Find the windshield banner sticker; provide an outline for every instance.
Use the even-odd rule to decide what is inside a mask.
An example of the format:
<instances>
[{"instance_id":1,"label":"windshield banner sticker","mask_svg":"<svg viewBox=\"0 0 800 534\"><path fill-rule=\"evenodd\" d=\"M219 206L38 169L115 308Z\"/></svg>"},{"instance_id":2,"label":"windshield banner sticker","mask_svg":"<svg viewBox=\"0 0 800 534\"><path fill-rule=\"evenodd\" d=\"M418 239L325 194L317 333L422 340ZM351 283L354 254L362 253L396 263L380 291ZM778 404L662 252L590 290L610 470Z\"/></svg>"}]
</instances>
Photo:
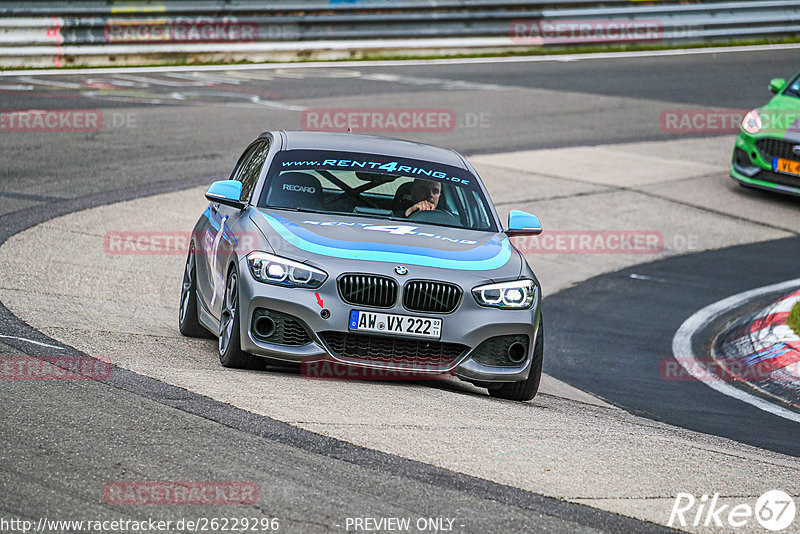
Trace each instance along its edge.
<instances>
[{"instance_id":1,"label":"windshield banner sticker","mask_svg":"<svg viewBox=\"0 0 800 534\"><path fill-rule=\"evenodd\" d=\"M419 165L420 162L414 162L414 166L397 160L385 162L356 159L340 159L328 158L319 160L295 159L280 162L281 168L318 169L322 168L336 170L358 170L371 171L383 174L393 174L409 176L424 176L463 185L470 185L470 179L454 176L442 171L424 167Z\"/></svg>"}]
</instances>

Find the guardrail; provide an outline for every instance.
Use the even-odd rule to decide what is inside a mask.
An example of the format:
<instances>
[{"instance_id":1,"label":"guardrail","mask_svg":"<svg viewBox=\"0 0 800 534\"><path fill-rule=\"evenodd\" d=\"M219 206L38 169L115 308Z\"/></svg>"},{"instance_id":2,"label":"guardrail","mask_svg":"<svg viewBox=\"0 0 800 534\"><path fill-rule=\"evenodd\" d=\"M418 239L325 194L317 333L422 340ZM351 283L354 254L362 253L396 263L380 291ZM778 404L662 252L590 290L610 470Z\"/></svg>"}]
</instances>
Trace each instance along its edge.
<instances>
[{"instance_id":1,"label":"guardrail","mask_svg":"<svg viewBox=\"0 0 800 534\"><path fill-rule=\"evenodd\" d=\"M800 34L800 0L723 1L691 3L575 0L556 2L521 0L299 0L295 2L264 2L260 0L68 1L36 1L0 3L0 67L129 64L222 61L282 61L302 59L351 59L374 55L410 55L491 52L524 48L629 43L682 43L750 38L793 36Z\"/></svg>"}]
</instances>

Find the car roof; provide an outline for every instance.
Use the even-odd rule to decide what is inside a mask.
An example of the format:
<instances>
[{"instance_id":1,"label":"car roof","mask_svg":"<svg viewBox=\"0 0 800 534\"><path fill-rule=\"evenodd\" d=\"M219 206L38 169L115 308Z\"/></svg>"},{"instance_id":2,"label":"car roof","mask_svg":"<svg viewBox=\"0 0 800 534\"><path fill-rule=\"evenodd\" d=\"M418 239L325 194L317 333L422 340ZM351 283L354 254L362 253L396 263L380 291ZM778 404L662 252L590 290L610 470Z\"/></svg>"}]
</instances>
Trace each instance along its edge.
<instances>
[{"instance_id":1,"label":"car roof","mask_svg":"<svg viewBox=\"0 0 800 534\"><path fill-rule=\"evenodd\" d=\"M397 156L398 157L440 163L464 169L468 169L464 159L459 153L453 150L406 140L348 133L294 131L272 132L276 136L282 136L285 140L284 150L308 149L345 151Z\"/></svg>"}]
</instances>

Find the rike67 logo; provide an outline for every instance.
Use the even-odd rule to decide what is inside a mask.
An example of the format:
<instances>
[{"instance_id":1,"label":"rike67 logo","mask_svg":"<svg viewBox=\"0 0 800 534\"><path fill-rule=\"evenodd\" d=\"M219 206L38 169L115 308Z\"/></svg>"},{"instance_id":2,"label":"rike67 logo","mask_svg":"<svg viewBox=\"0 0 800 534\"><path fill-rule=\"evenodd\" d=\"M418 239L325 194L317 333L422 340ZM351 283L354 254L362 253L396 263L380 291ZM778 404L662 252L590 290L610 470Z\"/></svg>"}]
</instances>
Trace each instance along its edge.
<instances>
[{"instance_id":1,"label":"rike67 logo","mask_svg":"<svg viewBox=\"0 0 800 534\"><path fill-rule=\"evenodd\" d=\"M750 503L721 503L719 493L715 493L711 496L704 494L698 499L688 493L678 493L666 526L728 528L740 528L752 525L754 518L762 528L772 531L781 531L787 529L794 521L796 513L796 506L792 497L782 490L770 490L759 496L753 507Z\"/></svg>"}]
</instances>

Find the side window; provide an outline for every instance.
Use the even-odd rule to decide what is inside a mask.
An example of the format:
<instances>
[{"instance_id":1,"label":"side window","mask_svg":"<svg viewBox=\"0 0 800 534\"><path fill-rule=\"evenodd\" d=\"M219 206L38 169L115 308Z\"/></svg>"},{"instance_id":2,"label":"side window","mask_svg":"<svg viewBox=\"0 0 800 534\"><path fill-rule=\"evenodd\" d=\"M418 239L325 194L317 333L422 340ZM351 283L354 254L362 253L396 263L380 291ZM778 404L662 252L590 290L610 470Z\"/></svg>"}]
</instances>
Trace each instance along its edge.
<instances>
[{"instance_id":1,"label":"side window","mask_svg":"<svg viewBox=\"0 0 800 534\"><path fill-rule=\"evenodd\" d=\"M247 163L243 167L243 171L237 179L242 182L242 192L240 198L243 201L249 201L258 180L262 168L269 152L269 143L266 141L262 141L255 145L254 152Z\"/></svg>"},{"instance_id":2,"label":"side window","mask_svg":"<svg viewBox=\"0 0 800 534\"><path fill-rule=\"evenodd\" d=\"M234 169L229 178L230 180L234 180L241 181L241 177L244 172L251 157L257 148L261 145L257 142L249 146L248 147L239 159Z\"/></svg>"}]
</instances>

